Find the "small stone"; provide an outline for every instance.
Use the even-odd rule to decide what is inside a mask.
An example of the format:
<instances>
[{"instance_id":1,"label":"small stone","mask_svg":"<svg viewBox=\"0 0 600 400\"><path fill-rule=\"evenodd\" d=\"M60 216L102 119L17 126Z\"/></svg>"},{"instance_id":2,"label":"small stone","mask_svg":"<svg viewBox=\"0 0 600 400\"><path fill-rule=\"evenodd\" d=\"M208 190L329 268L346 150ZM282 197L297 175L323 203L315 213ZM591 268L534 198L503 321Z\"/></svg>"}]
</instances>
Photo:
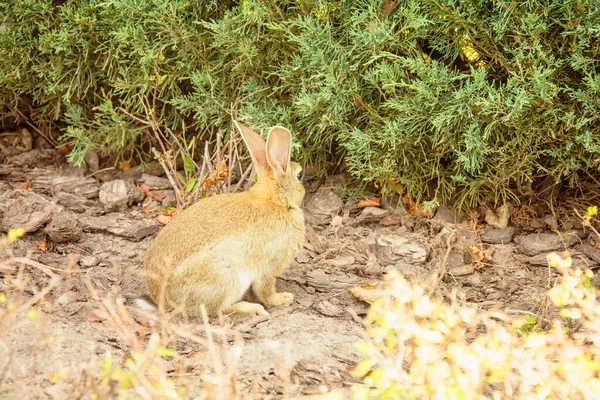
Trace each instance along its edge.
<instances>
[{"instance_id":1,"label":"small stone","mask_svg":"<svg viewBox=\"0 0 600 400\"><path fill-rule=\"evenodd\" d=\"M530 220L529 227L532 229L545 229L546 227L546 222L542 219L537 218L539 219Z\"/></svg>"},{"instance_id":2,"label":"small stone","mask_svg":"<svg viewBox=\"0 0 600 400\"><path fill-rule=\"evenodd\" d=\"M104 206L106 211L122 211L135 202L143 201L145 194L137 188L133 182L119 179L112 181L106 182L101 186L99 195L100 201Z\"/></svg>"},{"instance_id":3,"label":"small stone","mask_svg":"<svg viewBox=\"0 0 600 400\"><path fill-rule=\"evenodd\" d=\"M81 213L86 211L88 203L87 199L70 193L64 192L60 192L54 196L55 201L59 204L64 206L70 210Z\"/></svg>"},{"instance_id":4,"label":"small stone","mask_svg":"<svg viewBox=\"0 0 600 400\"><path fill-rule=\"evenodd\" d=\"M380 224L384 226L388 226L397 225L401 223L402 217L400 214L394 213L383 218L380 222Z\"/></svg>"},{"instance_id":5,"label":"small stone","mask_svg":"<svg viewBox=\"0 0 600 400\"><path fill-rule=\"evenodd\" d=\"M491 226L487 226L486 230L481 236L482 242L492 244L507 244L511 242L515 231L515 227L506 227L501 229L495 228Z\"/></svg>"},{"instance_id":6,"label":"small stone","mask_svg":"<svg viewBox=\"0 0 600 400\"><path fill-rule=\"evenodd\" d=\"M547 215L543 220L550 230L555 231L559 230L558 229L558 223L556 218L552 215Z\"/></svg>"},{"instance_id":7,"label":"small stone","mask_svg":"<svg viewBox=\"0 0 600 400\"><path fill-rule=\"evenodd\" d=\"M315 288L311 286L306 286L308 287L305 287L306 292L310 294L314 294L316 291L316 289Z\"/></svg>"},{"instance_id":8,"label":"small stone","mask_svg":"<svg viewBox=\"0 0 600 400\"><path fill-rule=\"evenodd\" d=\"M463 276L471 274L474 272L474 266L472 265L462 265L464 266L455 267L448 270L448 273L452 275L453 276Z\"/></svg>"},{"instance_id":9,"label":"small stone","mask_svg":"<svg viewBox=\"0 0 600 400\"><path fill-rule=\"evenodd\" d=\"M83 256L85 257L81 257L79 261L79 265L84 268L90 268L95 266L99 264L99 260L98 257L94 256Z\"/></svg>"},{"instance_id":10,"label":"small stone","mask_svg":"<svg viewBox=\"0 0 600 400\"><path fill-rule=\"evenodd\" d=\"M519 236L516 241L518 244L519 251L524 254L530 256L534 256L538 254L551 252L554 251L559 251L572 246L580 240L576 235L570 234L559 235L552 233L539 233L537 234L532 234Z\"/></svg>"},{"instance_id":11,"label":"small stone","mask_svg":"<svg viewBox=\"0 0 600 400\"><path fill-rule=\"evenodd\" d=\"M54 194L61 192L65 192L89 199L93 199L98 197L99 189L98 185L95 179L91 178L85 178L66 176L58 176L53 178L52 183L52 190Z\"/></svg>"},{"instance_id":12,"label":"small stone","mask_svg":"<svg viewBox=\"0 0 600 400\"><path fill-rule=\"evenodd\" d=\"M388 210L376 207L365 207L361 213L353 222L354 225L365 223L379 222L390 213Z\"/></svg>"},{"instance_id":13,"label":"small stone","mask_svg":"<svg viewBox=\"0 0 600 400\"><path fill-rule=\"evenodd\" d=\"M323 301L318 303L315 307L320 313L326 316L333 317L341 315L343 311L340 307L331 303L330 301L325 300Z\"/></svg>"},{"instance_id":14,"label":"small stone","mask_svg":"<svg viewBox=\"0 0 600 400\"><path fill-rule=\"evenodd\" d=\"M151 190L173 190L173 187L168 179L146 174L142 174L141 178L137 181L146 186Z\"/></svg>"},{"instance_id":15,"label":"small stone","mask_svg":"<svg viewBox=\"0 0 600 400\"><path fill-rule=\"evenodd\" d=\"M335 215L332 219L330 224L331 224L332 227L342 227L343 225L344 218L343 217L339 215Z\"/></svg>"},{"instance_id":16,"label":"small stone","mask_svg":"<svg viewBox=\"0 0 600 400\"><path fill-rule=\"evenodd\" d=\"M361 269L362 273L367 276L377 276L382 274L383 270L380 264L376 261L368 261L366 265Z\"/></svg>"},{"instance_id":17,"label":"small stone","mask_svg":"<svg viewBox=\"0 0 600 400\"><path fill-rule=\"evenodd\" d=\"M315 300L314 296L309 296L311 295L307 296L297 297L295 300L301 305L305 307L309 307L313 304Z\"/></svg>"},{"instance_id":18,"label":"small stone","mask_svg":"<svg viewBox=\"0 0 600 400\"><path fill-rule=\"evenodd\" d=\"M79 294L73 291L69 291L65 293L58 297L58 303L63 306L67 305L74 302L79 298Z\"/></svg>"},{"instance_id":19,"label":"small stone","mask_svg":"<svg viewBox=\"0 0 600 400\"><path fill-rule=\"evenodd\" d=\"M76 218L70 218L63 216L55 216L45 228L44 231L53 243L62 243L77 242L81 237L82 233L82 229Z\"/></svg>"},{"instance_id":20,"label":"small stone","mask_svg":"<svg viewBox=\"0 0 600 400\"><path fill-rule=\"evenodd\" d=\"M120 211L126 209L129 200L127 187L124 180L114 180L104 183L100 188L99 197L100 201L104 206L106 211Z\"/></svg>"},{"instance_id":21,"label":"small stone","mask_svg":"<svg viewBox=\"0 0 600 400\"><path fill-rule=\"evenodd\" d=\"M513 249L509 247L500 247L495 250L492 259L492 264L500 266L514 266L516 261L515 257L513 253Z\"/></svg>"},{"instance_id":22,"label":"small stone","mask_svg":"<svg viewBox=\"0 0 600 400\"><path fill-rule=\"evenodd\" d=\"M337 214L341 210L344 205L342 199L329 188L320 188L317 192L309 201L306 207L311 210L312 214L316 215L329 216Z\"/></svg>"},{"instance_id":23,"label":"small stone","mask_svg":"<svg viewBox=\"0 0 600 400\"><path fill-rule=\"evenodd\" d=\"M305 251L302 251L297 255L296 260L299 263L307 263L311 260L310 259Z\"/></svg>"},{"instance_id":24,"label":"small stone","mask_svg":"<svg viewBox=\"0 0 600 400\"><path fill-rule=\"evenodd\" d=\"M413 263L422 263L426 261L427 255L427 248L422 244L407 237L396 235L381 235L377 238L378 250L378 259L382 262L394 261L402 259L406 262Z\"/></svg>"},{"instance_id":25,"label":"small stone","mask_svg":"<svg viewBox=\"0 0 600 400\"><path fill-rule=\"evenodd\" d=\"M83 178L88 174L88 166L84 163L77 167L74 163L64 163L60 168L60 175L76 177Z\"/></svg>"},{"instance_id":26,"label":"small stone","mask_svg":"<svg viewBox=\"0 0 600 400\"><path fill-rule=\"evenodd\" d=\"M457 215L452 212L451 209L446 206L441 205L438 209L437 208L434 218L433 216L433 220L436 220L449 223L454 223L454 224L458 223L459 217L458 219Z\"/></svg>"},{"instance_id":27,"label":"small stone","mask_svg":"<svg viewBox=\"0 0 600 400\"><path fill-rule=\"evenodd\" d=\"M483 284L483 282L479 274L478 273L474 273L467 278L467 280L471 286L476 287L481 287Z\"/></svg>"},{"instance_id":28,"label":"small stone","mask_svg":"<svg viewBox=\"0 0 600 400\"><path fill-rule=\"evenodd\" d=\"M447 268L450 269L464 265L465 261L465 257L464 257L463 253L451 251L448 255L447 262Z\"/></svg>"},{"instance_id":29,"label":"small stone","mask_svg":"<svg viewBox=\"0 0 600 400\"><path fill-rule=\"evenodd\" d=\"M353 256L349 255L347 256L340 256L333 259L331 259L327 260L327 263L334 266L339 267L350 265L355 263L355 259Z\"/></svg>"}]
</instances>

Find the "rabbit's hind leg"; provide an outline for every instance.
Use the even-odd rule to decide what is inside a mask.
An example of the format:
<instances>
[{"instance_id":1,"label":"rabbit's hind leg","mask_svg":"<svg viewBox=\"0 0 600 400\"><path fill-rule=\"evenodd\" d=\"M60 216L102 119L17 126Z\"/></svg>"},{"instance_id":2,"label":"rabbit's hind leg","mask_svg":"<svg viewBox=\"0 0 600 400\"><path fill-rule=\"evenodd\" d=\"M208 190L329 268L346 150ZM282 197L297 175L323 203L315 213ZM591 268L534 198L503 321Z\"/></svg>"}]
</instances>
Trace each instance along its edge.
<instances>
[{"instance_id":1,"label":"rabbit's hind leg","mask_svg":"<svg viewBox=\"0 0 600 400\"><path fill-rule=\"evenodd\" d=\"M265 310L263 306L257 303L252 303L245 301L241 301L234 304L224 309L223 313L228 315L233 314L258 315L269 315L269 313Z\"/></svg>"}]
</instances>

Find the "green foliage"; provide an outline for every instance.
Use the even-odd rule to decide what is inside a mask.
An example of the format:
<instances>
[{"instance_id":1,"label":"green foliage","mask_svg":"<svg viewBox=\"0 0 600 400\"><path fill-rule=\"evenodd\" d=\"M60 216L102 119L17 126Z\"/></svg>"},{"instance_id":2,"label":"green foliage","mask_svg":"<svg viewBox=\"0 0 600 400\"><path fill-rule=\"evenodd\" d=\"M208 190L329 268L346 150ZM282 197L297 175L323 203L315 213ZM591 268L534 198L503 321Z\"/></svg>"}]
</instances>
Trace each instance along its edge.
<instances>
[{"instance_id":1,"label":"green foliage","mask_svg":"<svg viewBox=\"0 0 600 400\"><path fill-rule=\"evenodd\" d=\"M380 0L288 0L264 1L101 0L17 0L0 3L0 112L6 115L18 108L40 125L57 124L63 128L63 139L73 142L72 159L80 161L91 147L106 153L127 150L137 152L154 137L146 122L154 121L178 134L210 139L230 134L232 110L255 129L279 123L289 126L295 134L294 154L302 163L314 165L320 172L343 157L354 176L385 188L391 181L418 197L425 194L442 202L461 188L458 205L473 206L484 196L507 201L510 185L549 175L576 183L578 170L597 170L600 151L600 44L600 3L590 0L506 1L402 0L393 14L382 16Z\"/></svg>"}]
</instances>

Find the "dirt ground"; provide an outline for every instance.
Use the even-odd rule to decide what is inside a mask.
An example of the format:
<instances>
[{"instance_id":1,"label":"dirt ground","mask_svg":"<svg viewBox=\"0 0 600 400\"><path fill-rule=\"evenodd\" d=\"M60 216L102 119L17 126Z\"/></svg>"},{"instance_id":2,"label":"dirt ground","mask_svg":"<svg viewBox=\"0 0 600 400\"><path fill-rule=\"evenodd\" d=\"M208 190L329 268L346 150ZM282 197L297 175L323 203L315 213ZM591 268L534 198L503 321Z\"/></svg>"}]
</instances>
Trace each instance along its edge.
<instances>
[{"instance_id":1,"label":"dirt ground","mask_svg":"<svg viewBox=\"0 0 600 400\"><path fill-rule=\"evenodd\" d=\"M355 379L349 373L360 358L353 345L363 331L360 321L367 313L369 305L354 298L346 289L382 280L386 271L397 270L410 280L429 284L439 276L443 278L436 289L436 296L448 296L453 288L465 293L465 301L483 309L499 309L516 314L533 314L543 321L553 312L546 302L545 292L555 279L544 258L549 251L569 249L576 262L594 267L600 263L600 252L575 215L548 206L548 202L524 202L521 206L509 208L511 217L507 228L495 228L485 223L485 208L469 215L456 215L448 208L440 206L432 217L416 217L390 201L379 207L358 208L357 200L344 200L338 195L349 179L345 175L333 175L325 182L306 182L305 208L307 227L305 248L278 282L278 288L295 294L293 306L270 310L271 316L223 322L242 339L241 352L234 366L237 392L260 398L280 398L285 393L300 399L335 389L346 395ZM98 367L109 350L116 359L127 356L131 340L138 340L145 335L138 330L133 339L123 329L135 325L147 326L152 319L126 301L144 291L142 264L144 252L162 225L156 221L163 206L172 204L174 196L167 179L155 165L142 172L134 168L126 172L112 169L100 171L69 165L59 151L33 145L33 149L6 155L0 167L0 224L4 235L10 228L25 227L28 234L0 253L0 260L7 260L0 271L0 291L40 312L39 318L18 317L0 323L0 398L89 398L81 371ZM179 337L176 350L190 360L185 366L187 388L195 399L203 388L202 379L211 361L210 351L192 340ZM102 300L115 305L122 297L132 318L117 324L102 311ZM182 325L194 331L203 321L183 321ZM42 297L40 293L55 277L54 286ZM168 370L180 371L181 364ZM146 192L137 188L145 184Z\"/></svg>"}]
</instances>

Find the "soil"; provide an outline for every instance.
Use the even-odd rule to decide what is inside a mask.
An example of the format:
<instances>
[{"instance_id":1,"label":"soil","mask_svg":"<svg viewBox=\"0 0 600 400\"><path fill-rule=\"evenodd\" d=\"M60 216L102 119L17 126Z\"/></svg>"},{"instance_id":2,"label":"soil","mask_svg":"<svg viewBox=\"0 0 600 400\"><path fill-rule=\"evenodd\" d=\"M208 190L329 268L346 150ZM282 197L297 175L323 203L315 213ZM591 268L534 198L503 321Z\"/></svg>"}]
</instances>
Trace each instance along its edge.
<instances>
[{"instance_id":1,"label":"soil","mask_svg":"<svg viewBox=\"0 0 600 400\"><path fill-rule=\"evenodd\" d=\"M211 321L211 325L235 333L242 339L241 355L227 368L235 368L237 392L260 398L279 398L285 393L301 398L336 389L347 395L354 380L350 372L360 358L353 345L363 331L361 321L369 306L350 295L347 288L382 281L386 271L397 270L410 280L429 285L441 276L434 296L448 297L454 288L464 293L466 301L482 309L497 309L517 314L531 313L547 321L554 310L547 306L545 293L556 277L544 261L548 252L569 249L577 263L595 267L600 263L600 250L575 216L532 203L511 209L508 227L493 227L484 222L485 209L467 216L455 214L447 207L439 207L432 217L414 217L394 202L383 202L381 207L358 208L357 200L342 200L335 189L349 178L338 174L323 182L306 182L305 208L307 231L304 249L278 282L278 289L294 293L294 305L270 310L270 316L238 320ZM92 170L67 164L62 153L46 148L30 149L6 156L0 168L0 227L3 234L12 228L25 227L27 235L0 253L0 259L8 260L0 270L0 292L23 303L35 301L31 308L40 311L40 319L20 317L0 325L0 398L67 398L85 393L81 370L97 369L108 351L117 359L129 356L129 345L147 339L149 331L137 330L129 336L124 328L152 326L152 316L139 310L127 300L144 292L142 269L143 253L163 225L156 221L164 207L172 204L175 195L155 164L144 171ZM191 360L185 367L187 388L194 398L206 387L202 378L215 357L196 341L178 337L177 350ZM107 305L117 305L125 298L125 309L131 318L115 323L115 318L106 315ZM175 321L191 331L204 325L202 321ZM38 294L51 280L55 276L55 284L43 298ZM28 265L17 261L31 260Z\"/></svg>"}]
</instances>

